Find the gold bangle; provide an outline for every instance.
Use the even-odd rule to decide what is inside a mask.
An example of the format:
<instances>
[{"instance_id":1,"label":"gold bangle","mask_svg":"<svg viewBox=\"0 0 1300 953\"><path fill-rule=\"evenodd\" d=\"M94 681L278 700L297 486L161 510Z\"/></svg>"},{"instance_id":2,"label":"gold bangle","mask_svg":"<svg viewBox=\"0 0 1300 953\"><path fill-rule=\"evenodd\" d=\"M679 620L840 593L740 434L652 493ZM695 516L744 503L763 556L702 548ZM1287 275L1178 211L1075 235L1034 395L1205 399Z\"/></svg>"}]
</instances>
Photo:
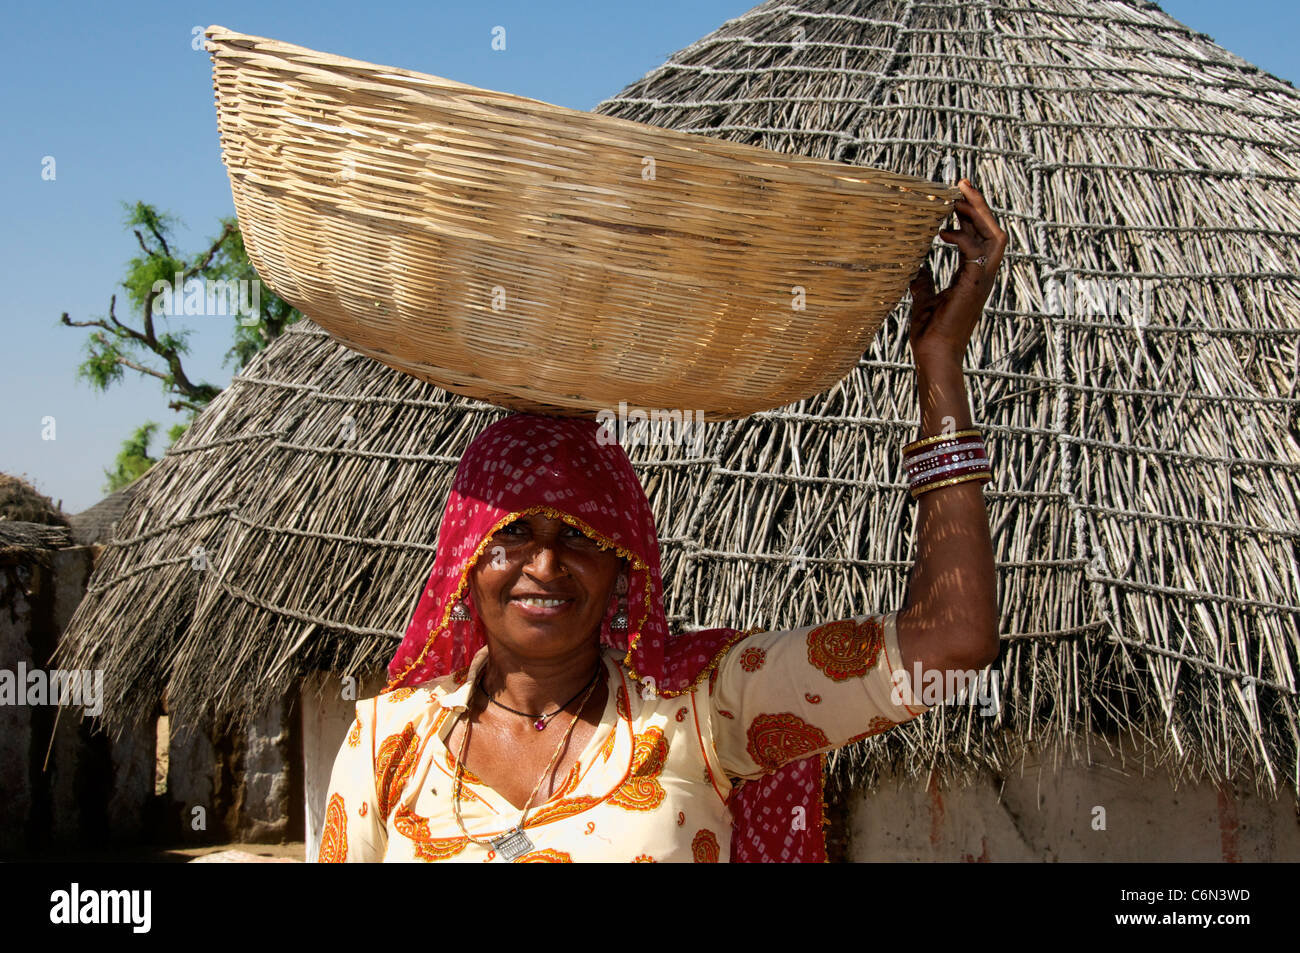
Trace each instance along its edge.
<instances>
[{"instance_id":1,"label":"gold bangle","mask_svg":"<svg viewBox=\"0 0 1300 953\"><path fill-rule=\"evenodd\" d=\"M911 490L911 495L914 500L920 495L931 490L972 480L991 481L992 477L991 471L985 470L926 484Z\"/></svg>"},{"instance_id":2,"label":"gold bangle","mask_svg":"<svg viewBox=\"0 0 1300 953\"><path fill-rule=\"evenodd\" d=\"M907 455L921 448L945 441L951 441L966 437L977 437L981 435L979 429L968 429L948 434L942 434L920 439L904 446L902 453Z\"/></svg>"}]
</instances>

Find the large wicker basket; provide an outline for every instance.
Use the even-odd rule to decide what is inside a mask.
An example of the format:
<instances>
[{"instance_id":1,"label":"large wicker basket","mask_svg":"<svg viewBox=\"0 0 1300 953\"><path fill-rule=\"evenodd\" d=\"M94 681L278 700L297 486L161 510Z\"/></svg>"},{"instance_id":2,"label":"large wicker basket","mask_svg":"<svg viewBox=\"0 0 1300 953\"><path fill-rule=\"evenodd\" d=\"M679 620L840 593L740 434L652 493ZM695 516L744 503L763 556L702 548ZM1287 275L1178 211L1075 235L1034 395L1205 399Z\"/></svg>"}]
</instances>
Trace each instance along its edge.
<instances>
[{"instance_id":1,"label":"large wicker basket","mask_svg":"<svg viewBox=\"0 0 1300 953\"><path fill-rule=\"evenodd\" d=\"M457 393L520 410L584 415L619 408L694 410L707 419L735 418L816 395L850 371L903 293L960 192L899 174L789 155L560 107L431 76L347 59L212 26L208 28L222 150L247 251L259 274L277 293L349 346L388 365Z\"/></svg>"}]
</instances>

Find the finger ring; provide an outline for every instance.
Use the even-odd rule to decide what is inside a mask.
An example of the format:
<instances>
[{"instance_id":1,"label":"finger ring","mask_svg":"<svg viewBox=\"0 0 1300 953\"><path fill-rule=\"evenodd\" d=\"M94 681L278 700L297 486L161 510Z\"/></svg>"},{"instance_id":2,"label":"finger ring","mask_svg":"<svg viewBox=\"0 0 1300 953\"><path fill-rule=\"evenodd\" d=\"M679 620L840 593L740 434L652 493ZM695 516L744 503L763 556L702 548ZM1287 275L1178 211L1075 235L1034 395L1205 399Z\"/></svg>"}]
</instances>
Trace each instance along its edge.
<instances>
[{"instance_id":1,"label":"finger ring","mask_svg":"<svg viewBox=\"0 0 1300 953\"><path fill-rule=\"evenodd\" d=\"M983 255L972 259L967 259L967 262L972 262L977 264L983 270L986 264L987 259L987 255Z\"/></svg>"}]
</instances>

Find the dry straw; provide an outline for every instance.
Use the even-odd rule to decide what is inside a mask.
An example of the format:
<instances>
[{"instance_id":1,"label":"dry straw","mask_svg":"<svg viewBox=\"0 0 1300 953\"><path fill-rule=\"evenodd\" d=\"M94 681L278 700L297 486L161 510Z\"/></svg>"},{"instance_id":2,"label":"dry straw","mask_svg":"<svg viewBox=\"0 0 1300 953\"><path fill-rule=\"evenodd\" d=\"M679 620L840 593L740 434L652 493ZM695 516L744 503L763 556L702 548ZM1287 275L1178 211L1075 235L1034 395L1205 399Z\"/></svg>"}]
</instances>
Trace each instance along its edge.
<instances>
[{"instance_id":1,"label":"dry straw","mask_svg":"<svg viewBox=\"0 0 1300 953\"><path fill-rule=\"evenodd\" d=\"M890 766L920 775L1019 771L1021 754L1056 749L1065 761L1125 740L1142 753L1133 773L1162 766L1178 777L1242 778L1265 789L1296 782L1300 609L1300 94L1145 3L779 1L730 21L599 107L598 112L814 157L977 183L1012 237L1007 259L966 359L977 425L986 431L996 479L988 488L1003 641L1000 714L982 718L977 706L937 710L840 755L839 776L868 781ZM469 441L502 411L431 387L355 354L307 323L273 343L207 410L177 448L144 476L68 632L69 668L105 667L105 715L117 723L145 717L166 687L174 719L226 713L245 720L311 670L376 671L390 658L426 578L449 478ZM655 511L665 562L668 613L677 624L789 627L900 605L915 532L898 450L919 434L904 306L891 315L853 373L826 393L785 409L707 426L702 446L642 446L631 453ZM956 261L939 248L931 258L941 281ZM188 552L202 545L210 570L194 570ZM1130 302L1100 294L1137 288Z\"/></svg>"},{"instance_id":2,"label":"dry straw","mask_svg":"<svg viewBox=\"0 0 1300 953\"><path fill-rule=\"evenodd\" d=\"M213 26L208 29L222 145L246 248L259 273L280 295L357 351L446 389L519 410L591 414L626 401L631 408L690 408L720 420L780 406L825 390L851 370L886 316L898 302L960 191L913 177L780 153L564 108L431 76L334 56Z\"/></svg>"}]
</instances>

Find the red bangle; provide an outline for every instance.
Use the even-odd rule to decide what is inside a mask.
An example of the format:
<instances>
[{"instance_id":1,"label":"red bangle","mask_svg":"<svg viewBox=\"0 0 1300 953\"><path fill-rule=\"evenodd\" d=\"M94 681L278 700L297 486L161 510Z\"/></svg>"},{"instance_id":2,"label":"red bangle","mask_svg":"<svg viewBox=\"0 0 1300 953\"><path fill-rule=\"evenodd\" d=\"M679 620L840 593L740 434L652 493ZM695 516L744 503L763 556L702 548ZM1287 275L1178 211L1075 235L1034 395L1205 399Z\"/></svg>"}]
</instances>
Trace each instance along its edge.
<instances>
[{"instance_id":1,"label":"red bangle","mask_svg":"<svg viewBox=\"0 0 1300 953\"><path fill-rule=\"evenodd\" d=\"M917 441L907 446L904 451L904 463L907 470L910 491L913 499L924 492L957 483L974 480L989 481L992 477L989 461L982 437L977 430L967 430L952 434L943 434Z\"/></svg>"}]
</instances>

